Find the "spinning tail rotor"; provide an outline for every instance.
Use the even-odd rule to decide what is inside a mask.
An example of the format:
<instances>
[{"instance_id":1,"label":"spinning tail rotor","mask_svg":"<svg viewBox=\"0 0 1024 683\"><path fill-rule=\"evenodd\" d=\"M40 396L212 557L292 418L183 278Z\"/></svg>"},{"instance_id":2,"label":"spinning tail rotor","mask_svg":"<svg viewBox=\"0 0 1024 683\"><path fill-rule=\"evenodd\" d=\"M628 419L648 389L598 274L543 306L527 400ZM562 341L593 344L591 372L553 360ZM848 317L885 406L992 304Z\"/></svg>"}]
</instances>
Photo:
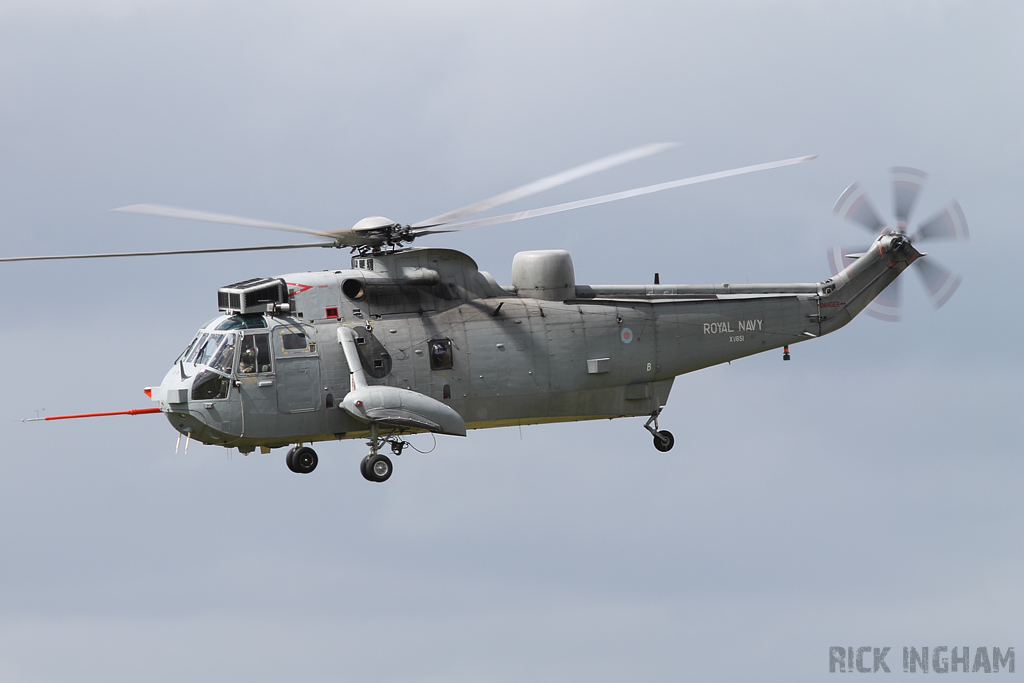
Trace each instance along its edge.
<instances>
[{"instance_id":1,"label":"spinning tail rotor","mask_svg":"<svg viewBox=\"0 0 1024 683\"><path fill-rule=\"evenodd\" d=\"M969 237L967 222L959 203L954 200L931 217L919 224L916 231L908 235L910 218L927 176L923 171L907 167L892 167L893 212L896 219L896 229L892 230L878 215L860 184L855 182L844 191L834 206L834 213L861 226L876 237L887 232L903 236L915 245L932 240L946 240L967 241ZM930 258L914 260L916 274L920 277L935 308L941 308L953 296L963 278ZM901 316L900 280L896 279L864 310L867 314L882 320L896 322ZM851 247L830 247L827 255L833 277L861 256L870 246Z\"/></svg>"}]
</instances>

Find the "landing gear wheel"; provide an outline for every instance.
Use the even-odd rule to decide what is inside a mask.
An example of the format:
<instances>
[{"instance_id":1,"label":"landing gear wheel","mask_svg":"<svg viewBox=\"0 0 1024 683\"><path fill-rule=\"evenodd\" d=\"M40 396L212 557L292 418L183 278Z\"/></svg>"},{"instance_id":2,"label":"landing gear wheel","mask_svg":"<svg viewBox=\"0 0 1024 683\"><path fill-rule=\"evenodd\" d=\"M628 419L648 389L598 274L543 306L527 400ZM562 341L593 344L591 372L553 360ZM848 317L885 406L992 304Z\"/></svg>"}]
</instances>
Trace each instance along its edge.
<instances>
[{"instance_id":1,"label":"landing gear wheel","mask_svg":"<svg viewBox=\"0 0 1024 683\"><path fill-rule=\"evenodd\" d=\"M661 452L668 452L674 447L674 438L670 431L662 430L657 432L653 439L655 448Z\"/></svg>"},{"instance_id":2,"label":"landing gear wheel","mask_svg":"<svg viewBox=\"0 0 1024 683\"><path fill-rule=\"evenodd\" d=\"M393 466L391 461L387 456L380 454L368 456L365 461L364 472L367 479L374 482L383 482L390 478L393 471Z\"/></svg>"},{"instance_id":3,"label":"landing gear wheel","mask_svg":"<svg viewBox=\"0 0 1024 683\"><path fill-rule=\"evenodd\" d=\"M293 447L287 452L285 460L287 466L290 471L294 472L298 472L295 468L293 457L297 447Z\"/></svg>"},{"instance_id":4,"label":"landing gear wheel","mask_svg":"<svg viewBox=\"0 0 1024 683\"><path fill-rule=\"evenodd\" d=\"M371 477L368 470L367 465L369 461L371 456L367 454L367 456L363 458L360 464L360 472L364 478L368 481L374 481Z\"/></svg>"},{"instance_id":5,"label":"landing gear wheel","mask_svg":"<svg viewBox=\"0 0 1024 683\"><path fill-rule=\"evenodd\" d=\"M291 452L291 458L292 470L297 473L304 474L308 474L314 471L318 463L318 456L312 448L306 447L300 447Z\"/></svg>"}]
</instances>

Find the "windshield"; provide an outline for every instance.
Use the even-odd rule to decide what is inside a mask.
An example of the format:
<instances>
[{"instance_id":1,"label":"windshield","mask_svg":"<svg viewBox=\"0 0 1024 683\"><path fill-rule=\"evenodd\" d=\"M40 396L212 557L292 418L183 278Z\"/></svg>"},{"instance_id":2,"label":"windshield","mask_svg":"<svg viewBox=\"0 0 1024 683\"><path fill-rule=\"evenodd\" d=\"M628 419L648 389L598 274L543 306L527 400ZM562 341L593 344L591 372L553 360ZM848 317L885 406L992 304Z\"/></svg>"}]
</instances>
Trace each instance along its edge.
<instances>
[{"instance_id":1,"label":"windshield","mask_svg":"<svg viewBox=\"0 0 1024 683\"><path fill-rule=\"evenodd\" d=\"M200 334L197 334L192 340L183 352L181 352L175 360L175 364L180 360L185 359L195 346L196 342L199 338Z\"/></svg>"},{"instance_id":2,"label":"windshield","mask_svg":"<svg viewBox=\"0 0 1024 683\"><path fill-rule=\"evenodd\" d=\"M235 351L236 339L236 334L232 332L222 336L222 339L218 345L216 350L212 355L210 360L207 364L211 369L218 370L224 373L230 374Z\"/></svg>"},{"instance_id":3,"label":"windshield","mask_svg":"<svg viewBox=\"0 0 1024 683\"><path fill-rule=\"evenodd\" d=\"M236 345L236 333L230 332L225 334L211 333L203 333L191 344L184 361L197 365L205 365L225 373L230 373Z\"/></svg>"},{"instance_id":4,"label":"windshield","mask_svg":"<svg viewBox=\"0 0 1024 683\"><path fill-rule=\"evenodd\" d=\"M201 333L196 339L190 347L184 361L188 362L195 363L198 354L204 350L211 336L209 333Z\"/></svg>"}]
</instances>

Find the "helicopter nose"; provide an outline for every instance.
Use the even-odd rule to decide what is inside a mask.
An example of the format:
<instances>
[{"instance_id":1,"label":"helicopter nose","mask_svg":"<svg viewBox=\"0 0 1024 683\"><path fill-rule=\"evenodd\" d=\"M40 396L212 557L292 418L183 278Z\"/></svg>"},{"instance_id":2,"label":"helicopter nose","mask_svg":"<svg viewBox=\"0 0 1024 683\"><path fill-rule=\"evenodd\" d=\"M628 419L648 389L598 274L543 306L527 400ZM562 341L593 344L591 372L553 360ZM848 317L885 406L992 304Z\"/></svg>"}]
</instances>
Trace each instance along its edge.
<instances>
[{"instance_id":1,"label":"helicopter nose","mask_svg":"<svg viewBox=\"0 0 1024 683\"><path fill-rule=\"evenodd\" d=\"M188 374L185 369L183 363L178 362L168 370L159 387L148 387L145 391L153 400L158 402L161 408L166 412L188 412L189 393L195 373Z\"/></svg>"}]
</instances>

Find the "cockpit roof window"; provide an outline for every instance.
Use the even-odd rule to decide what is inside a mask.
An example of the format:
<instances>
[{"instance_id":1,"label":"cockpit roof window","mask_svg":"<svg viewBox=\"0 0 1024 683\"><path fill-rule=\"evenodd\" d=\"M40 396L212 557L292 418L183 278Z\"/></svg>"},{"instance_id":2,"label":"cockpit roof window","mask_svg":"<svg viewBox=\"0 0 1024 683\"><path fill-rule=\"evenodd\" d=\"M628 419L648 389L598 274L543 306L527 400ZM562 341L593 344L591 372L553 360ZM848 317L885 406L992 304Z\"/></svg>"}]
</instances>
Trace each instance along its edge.
<instances>
[{"instance_id":1,"label":"cockpit roof window","mask_svg":"<svg viewBox=\"0 0 1024 683\"><path fill-rule=\"evenodd\" d=\"M218 323L214 329L219 330L252 329L261 329L269 327L263 314L246 314L244 315L236 315L225 318Z\"/></svg>"}]
</instances>

